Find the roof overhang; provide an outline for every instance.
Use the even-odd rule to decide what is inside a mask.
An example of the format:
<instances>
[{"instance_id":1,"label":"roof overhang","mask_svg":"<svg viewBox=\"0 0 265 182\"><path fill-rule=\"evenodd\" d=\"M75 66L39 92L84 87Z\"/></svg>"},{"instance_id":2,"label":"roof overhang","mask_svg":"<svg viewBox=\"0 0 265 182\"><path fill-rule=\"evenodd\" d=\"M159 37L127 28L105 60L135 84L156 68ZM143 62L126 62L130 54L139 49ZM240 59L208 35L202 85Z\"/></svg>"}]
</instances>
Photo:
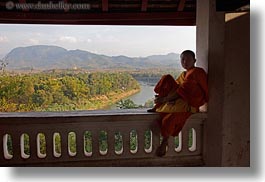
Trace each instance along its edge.
<instances>
[{"instance_id":1,"label":"roof overhang","mask_svg":"<svg viewBox=\"0 0 265 182\"><path fill-rule=\"evenodd\" d=\"M59 13L61 14L45 13L20 12L18 13L9 12L5 12L0 14L0 23L8 23L39 24L59 24L94 25L171 25L192 26L196 24L196 12L175 12L153 13L99 13L101 14L91 13L83 14L77 13L73 14L69 13Z\"/></svg>"},{"instance_id":2,"label":"roof overhang","mask_svg":"<svg viewBox=\"0 0 265 182\"><path fill-rule=\"evenodd\" d=\"M196 6L197 0L95 0L64 0L60 1L44 0L41 1L37 0L7 0L0 2L0 23L25 24L64 24L87 25L162 25L185 26L196 26ZM249 0L217 0L216 4L217 4L216 10L225 11L234 11L242 6L249 5ZM50 5L49 4L71 5L75 4L82 5L89 5L89 8L85 9L69 9L65 8L57 9L43 9L39 8L42 4ZM36 8L25 8L25 5L32 5Z\"/></svg>"}]
</instances>

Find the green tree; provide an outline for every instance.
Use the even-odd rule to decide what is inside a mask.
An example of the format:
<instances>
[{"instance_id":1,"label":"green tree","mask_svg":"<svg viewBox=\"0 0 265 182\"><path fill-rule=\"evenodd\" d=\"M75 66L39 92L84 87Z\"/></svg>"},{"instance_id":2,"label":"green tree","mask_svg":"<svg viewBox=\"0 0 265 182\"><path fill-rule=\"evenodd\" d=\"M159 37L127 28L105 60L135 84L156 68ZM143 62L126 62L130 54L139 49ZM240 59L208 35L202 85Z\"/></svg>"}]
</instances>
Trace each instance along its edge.
<instances>
[{"instance_id":1,"label":"green tree","mask_svg":"<svg viewBox=\"0 0 265 182\"><path fill-rule=\"evenodd\" d=\"M105 106L107 102L106 99L109 99L109 105L111 101L110 97L114 94L118 95L121 93L135 89L139 89L139 84L130 74L126 73L115 72L109 73L105 72L85 73L70 73L65 71L63 72L55 72L31 74L8 74L0 75L0 109L2 112L31 111L62 111L84 109L99 108Z\"/></svg>"},{"instance_id":2,"label":"green tree","mask_svg":"<svg viewBox=\"0 0 265 182\"><path fill-rule=\"evenodd\" d=\"M131 99L127 99L125 100L121 100L116 103L116 106L121 109L129 109L140 108L143 106L135 104Z\"/></svg>"}]
</instances>

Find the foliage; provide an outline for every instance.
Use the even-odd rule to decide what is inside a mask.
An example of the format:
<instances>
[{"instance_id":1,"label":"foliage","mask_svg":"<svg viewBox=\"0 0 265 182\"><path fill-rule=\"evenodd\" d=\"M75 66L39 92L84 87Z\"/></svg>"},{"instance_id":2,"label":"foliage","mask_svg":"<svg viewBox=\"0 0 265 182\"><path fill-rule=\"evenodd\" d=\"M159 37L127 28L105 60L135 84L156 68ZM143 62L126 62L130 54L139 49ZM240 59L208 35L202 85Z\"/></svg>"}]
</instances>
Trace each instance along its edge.
<instances>
[{"instance_id":1,"label":"foliage","mask_svg":"<svg viewBox=\"0 0 265 182\"><path fill-rule=\"evenodd\" d=\"M138 105L134 103L131 99L124 99L126 100L121 100L116 103L116 107L122 109L129 109L144 108L150 108L154 106L154 102L153 99L147 100L144 105Z\"/></svg>"},{"instance_id":2,"label":"foliage","mask_svg":"<svg viewBox=\"0 0 265 182\"><path fill-rule=\"evenodd\" d=\"M116 107L120 108L121 109L132 109L139 108L143 107L143 106L135 104L131 99L124 99L126 100L121 100L116 103Z\"/></svg>"},{"instance_id":3,"label":"foliage","mask_svg":"<svg viewBox=\"0 0 265 182\"><path fill-rule=\"evenodd\" d=\"M150 99L146 101L144 105L145 108L152 108L154 105L154 100L152 99Z\"/></svg>"},{"instance_id":4,"label":"foliage","mask_svg":"<svg viewBox=\"0 0 265 182\"><path fill-rule=\"evenodd\" d=\"M180 74L183 71L179 69L152 69L150 70L140 70L127 72L130 73L137 81L141 82L144 82L146 84L155 86L159 80L160 80L163 75L168 74L172 75L175 78L177 78Z\"/></svg>"},{"instance_id":5,"label":"foliage","mask_svg":"<svg viewBox=\"0 0 265 182\"><path fill-rule=\"evenodd\" d=\"M139 89L139 84L130 74L117 72L115 73L96 72L94 73L44 73L15 75L7 74L0 76L0 112L44 111L64 111L86 109L97 109L106 105L100 98L104 95L106 99L110 95L114 94L118 95L121 93L136 89Z\"/></svg>"}]
</instances>

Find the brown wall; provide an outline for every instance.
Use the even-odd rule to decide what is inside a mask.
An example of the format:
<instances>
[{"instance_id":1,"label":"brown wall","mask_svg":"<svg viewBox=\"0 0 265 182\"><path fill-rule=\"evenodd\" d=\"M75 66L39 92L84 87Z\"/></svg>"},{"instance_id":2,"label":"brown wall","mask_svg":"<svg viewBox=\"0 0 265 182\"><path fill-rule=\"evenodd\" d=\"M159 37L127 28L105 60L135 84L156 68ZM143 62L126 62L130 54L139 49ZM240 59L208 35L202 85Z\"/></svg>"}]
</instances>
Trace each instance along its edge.
<instances>
[{"instance_id":1,"label":"brown wall","mask_svg":"<svg viewBox=\"0 0 265 182\"><path fill-rule=\"evenodd\" d=\"M196 23L197 29L197 40L196 44L197 56L197 61L199 66L208 66L208 76L209 94L208 113L208 117L204 125L204 149L203 156L206 166L222 166L222 132L223 128L224 92L224 43L225 17L223 12L215 12L215 1L211 0L201 0L197 2L197 18Z\"/></svg>"},{"instance_id":2,"label":"brown wall","mask_svg":"<svg viewBox=\"0 0 265 182\"><path fill-rule=\"evenodd\" d=\"M226 14L225 35L225 77L224 102L223 125L223 149L222 166L250 166L250 160L249 148L250 142L250 18L249 13L245 14L234 14Z\"/></svg>"},{"instance_id":3,"label":"brown wall","mask_svg":"<svg viewBox=\"0 0 265 182\"><path fill-rule=\"evenodd\" d=\"M197 65L209 70L208 71L209 99L208 108L208 117L204 125L204 146L203 157L205 166L250 166L250 160L249 142L250 138L250 66L250 38L249 34L250 25L249 14L226 14L223 12L216 12L215 0L201 0L197 2L196 26L197 28L197 41L196 43Z\"/></svg>"}]
</instances>

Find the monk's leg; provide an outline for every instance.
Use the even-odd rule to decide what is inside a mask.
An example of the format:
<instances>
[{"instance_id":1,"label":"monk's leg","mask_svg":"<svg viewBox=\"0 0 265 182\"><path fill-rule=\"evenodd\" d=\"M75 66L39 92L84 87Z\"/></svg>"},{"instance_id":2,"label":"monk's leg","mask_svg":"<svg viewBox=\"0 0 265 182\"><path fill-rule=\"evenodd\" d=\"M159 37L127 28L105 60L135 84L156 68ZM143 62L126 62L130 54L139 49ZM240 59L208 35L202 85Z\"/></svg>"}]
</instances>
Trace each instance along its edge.
<instances>
[{"instance_id":1,"label":"monk's leg","mask_svg":"<svg viewBox=\"0 0 265 182\"><path fill-rule=\"evenodd\" d=\"M159 147L157 148L156 153L157 156L162 157L166 154L168 145L168 139L172 134L174 130L173 126L170 126L171 124L170 120L169 120L172 114L160 113L161 119L159 124L161 129L161 134L163 138L163 139Z\"/></svg>"},{"instance_id":2,"label":"monk's leg","mask_svg":"<svg viewBox=\"0 0 265 182\"><path fill-rule=\"evenodd\" d=\"M168 137L163 137L163 139L159 147L157 148L156 153L157 156L162 157L166 154L168 145Z\"/></svg>"},{"instance_id":3,"label":"monk's leg","mask_svg":"<svg viewBox=\"0 0 265 182\"><path fill-rule=\"evenodd\" d=\"M155 93L157 93L156 97L164 97L168 95L168 94L174 90L177 90L178 86L178 85L175 80L172 76L168 74L169 75L164 75L157 84L154 89ZM152 109L146 110L149 112L155 112L158 107L162 105L160 104L156 104Z\"/></svg>"},{"instance_id":4,"label":"monk's leg","mask_svg":"<svg viewBox=\"0 0 265 182\"><path fill-rule=\"evenodd\" d=\"M164 113L160 113L161 119L159 124L161 129L161 134L163 138L163 140L156 152L157 156L159 156L161 157L165 155L167 150L168 142L168 138L171 136L177 136L182 129L191 113L187 112L181 112L177 113L173 113L169 114Z\"/></svg>"},{"instance_id":5,"label":"monk's leg","mask_svg":"<svg viewBox=\"0 0 265 182\"><path fill-rule=\"evenodd\" d=\"M155 93L157 93L159 97L164 97L168 95L172 90L176 90L178 87L178 85L175 80L172 76L168 74L169 75L164 75L157 84L154 89Z\"/></svg>"}]
</instances>

